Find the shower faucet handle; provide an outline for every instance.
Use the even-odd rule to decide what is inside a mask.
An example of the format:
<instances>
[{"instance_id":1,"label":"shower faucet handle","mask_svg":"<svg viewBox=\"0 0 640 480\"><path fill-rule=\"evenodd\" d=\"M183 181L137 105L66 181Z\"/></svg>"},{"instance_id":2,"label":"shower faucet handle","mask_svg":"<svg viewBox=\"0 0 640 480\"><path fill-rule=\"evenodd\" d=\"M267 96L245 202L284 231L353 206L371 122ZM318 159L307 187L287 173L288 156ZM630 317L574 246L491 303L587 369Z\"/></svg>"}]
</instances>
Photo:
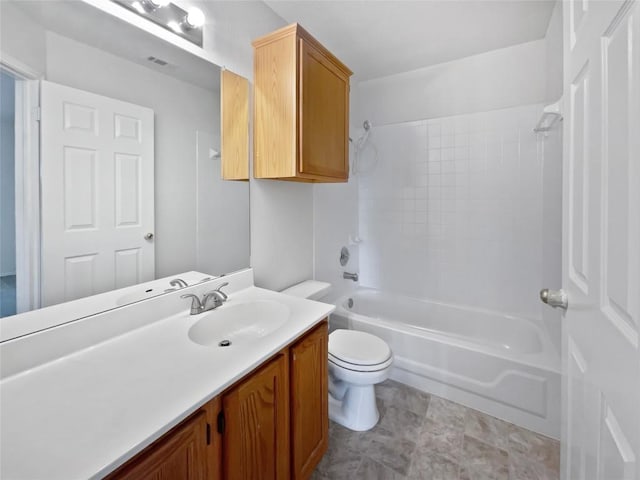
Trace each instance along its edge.
<instances>
[{"instance_id":1,"label":"shower faucet handle","mask_svg":"<svg viewBox=\"0 0 640 480\"><path fill-rule=\"evenodd\" d=\"M359 278L358 273L355 273L343 272L343 278L346 279L352 280L355 282L357 282Z\"/></svg>"},{"instance_id":2,"label":"shower faucet handle","mask_svg":"<svg viewBox=\"0 0 640 480\"><path fill-rule=\"evenodd\" d=\"M556 291L547 289L542 289L540 292L540 298L542 302L554 308L561 308L566 310L568 306L568 297L566 293L561 289Z\"/></svg>"}]
</instances>

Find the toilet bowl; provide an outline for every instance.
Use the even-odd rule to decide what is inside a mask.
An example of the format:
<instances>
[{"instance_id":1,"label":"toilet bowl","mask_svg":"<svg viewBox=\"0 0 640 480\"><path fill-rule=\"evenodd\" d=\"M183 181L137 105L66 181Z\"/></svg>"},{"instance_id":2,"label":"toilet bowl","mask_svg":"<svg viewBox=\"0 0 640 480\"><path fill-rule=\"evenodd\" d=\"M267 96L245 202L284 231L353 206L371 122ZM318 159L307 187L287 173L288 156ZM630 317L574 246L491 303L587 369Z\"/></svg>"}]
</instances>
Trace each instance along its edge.
<instances>
[{"instance_id":1,"label":"toilet bowl","mask_svg":"<svg viewBox=\"0 0 640 480\"><path fill-rule=\"evenodd\" d=\"M379 419L374 386L388 378L393 361L393 355L388 345L381 339L369 333L354 330L338 329L329 334L328 358L329 384L329 417L334 421L352 430L365 431L374 427ZM282 291L282 293L309 299L319 300L329 292L330 284L308 280Z\"/></svg>"}]
</instances>

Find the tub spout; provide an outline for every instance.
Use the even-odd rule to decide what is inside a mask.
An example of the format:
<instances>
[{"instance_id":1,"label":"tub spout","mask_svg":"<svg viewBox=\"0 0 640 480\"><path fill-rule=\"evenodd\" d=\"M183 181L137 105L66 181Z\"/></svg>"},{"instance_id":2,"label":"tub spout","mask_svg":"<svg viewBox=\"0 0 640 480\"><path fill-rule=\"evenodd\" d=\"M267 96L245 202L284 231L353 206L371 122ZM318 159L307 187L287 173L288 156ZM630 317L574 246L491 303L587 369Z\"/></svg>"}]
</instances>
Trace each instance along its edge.
<instances>
[{"instance_id":1,"label":"tub spout","mask_svg":"<svg viewBox=\"0 0 640 480\"><path fill-rule=\"evenodd\" d=\"M358 280L358 273L355 273L343 272L343 278L352 280L355 282L359 281Z\"/></svg>"}]
</instances>

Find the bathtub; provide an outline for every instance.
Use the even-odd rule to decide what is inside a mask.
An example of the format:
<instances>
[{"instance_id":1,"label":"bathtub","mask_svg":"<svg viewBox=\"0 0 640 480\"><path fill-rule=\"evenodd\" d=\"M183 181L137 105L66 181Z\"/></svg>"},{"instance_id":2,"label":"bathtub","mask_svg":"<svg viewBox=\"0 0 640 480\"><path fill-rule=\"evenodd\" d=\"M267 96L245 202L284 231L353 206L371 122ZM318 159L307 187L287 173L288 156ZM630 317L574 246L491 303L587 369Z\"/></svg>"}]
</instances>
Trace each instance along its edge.
<instances>
[{"instance_id":1,"label":"bathtub","mask_svg":"<svg viewBox=\"0 0 640 480\"><path fill-rule=\"evenodd\" d=\"M512 423L557 439L560 435L560 359L547 334L535 321L484 310L421 300L370 289L360 289L336 301L337 310L330 318L330 329L346 328L368 332L378 336L389 344L394 354L394 363L391 378L419 389L484 412Z\"/></svg>"}]
</instances>

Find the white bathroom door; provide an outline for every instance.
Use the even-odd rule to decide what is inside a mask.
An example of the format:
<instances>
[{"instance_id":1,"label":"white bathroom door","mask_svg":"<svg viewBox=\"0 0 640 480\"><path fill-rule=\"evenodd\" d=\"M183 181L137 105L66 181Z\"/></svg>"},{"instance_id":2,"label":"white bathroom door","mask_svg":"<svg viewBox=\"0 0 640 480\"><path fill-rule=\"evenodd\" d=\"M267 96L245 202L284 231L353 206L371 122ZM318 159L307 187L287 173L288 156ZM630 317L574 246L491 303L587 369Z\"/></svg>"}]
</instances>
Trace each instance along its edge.
<instances>
[{"instance_id":1,"label":"white bathroom door","mask_svg":"<svg viewBox=\"0 0 640 480\"><path fill-rule=\"evenodd\" d=\"M568 308L563 320L563 392L562 479L640 480L640 352L639 348L640 300L640 0L567 0L564 4L564 34L565 46L564 75L565 99L563 193L563 287L568 295Z\"/></svg>"},{"instance_id":2,"label":"white bathroom door","mask_svg":"<svg viewBox=\"0 0 640 480\"><path fill-rule=\"evenodd\" d=\"M154 279L154 113L151 109L49 82L43 81L41 87L41 173L42 307L55 304Z\"/></svg>"}]
</instances>

